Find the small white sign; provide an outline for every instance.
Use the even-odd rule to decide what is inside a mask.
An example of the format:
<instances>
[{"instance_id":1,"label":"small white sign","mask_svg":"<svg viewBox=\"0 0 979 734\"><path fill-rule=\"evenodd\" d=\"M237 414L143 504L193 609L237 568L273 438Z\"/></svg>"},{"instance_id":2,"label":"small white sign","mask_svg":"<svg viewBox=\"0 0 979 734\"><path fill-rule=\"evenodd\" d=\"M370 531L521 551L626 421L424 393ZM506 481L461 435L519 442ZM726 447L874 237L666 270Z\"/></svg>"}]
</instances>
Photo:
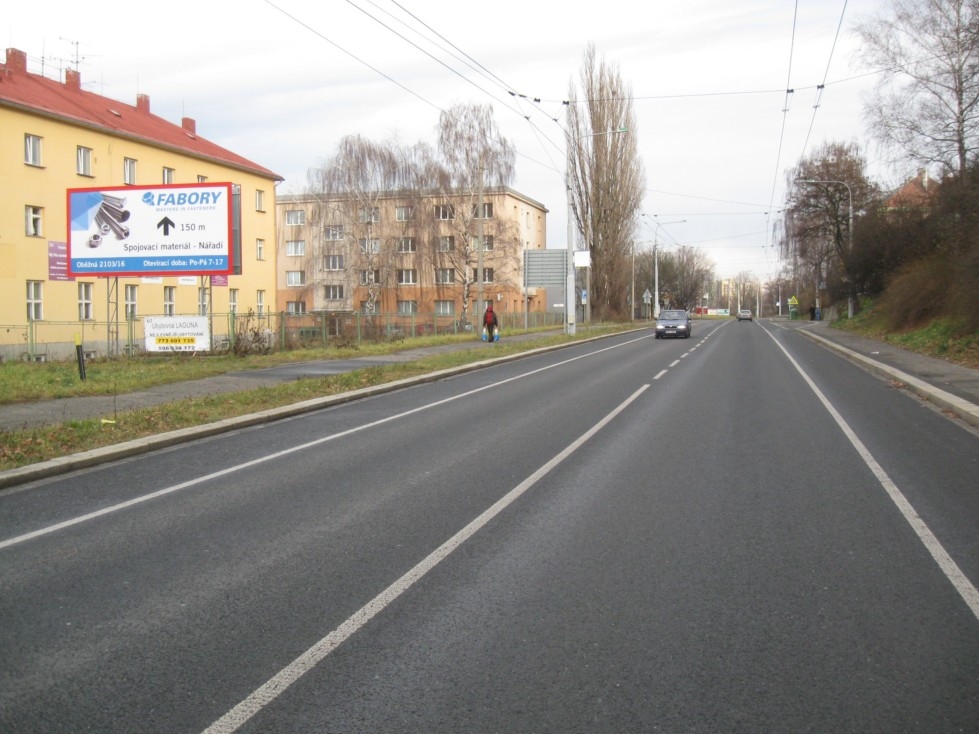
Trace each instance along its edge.
<instances>
[{"instance_id":1,"label":"small white sign","mask_svg":"<svg viewBox=\"0 0 979 734\"><path fill-rule=\"evenodd\" d=\"M208 316L164 316L162 317L145 317L144 325L145 350L150 352L210 351L210 334Z\"/></svg>"}]
</instances>

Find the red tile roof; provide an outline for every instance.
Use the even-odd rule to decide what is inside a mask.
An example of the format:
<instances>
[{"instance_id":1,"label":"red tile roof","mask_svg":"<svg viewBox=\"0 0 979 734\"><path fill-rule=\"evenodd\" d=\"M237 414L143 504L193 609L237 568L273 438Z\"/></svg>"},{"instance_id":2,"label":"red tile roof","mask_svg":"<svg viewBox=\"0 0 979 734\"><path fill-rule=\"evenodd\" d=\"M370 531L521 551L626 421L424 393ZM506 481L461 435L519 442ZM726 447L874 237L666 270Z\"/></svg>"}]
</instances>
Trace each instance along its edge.
<instances>
[{"instance_id":1,"label":"red tile roof","mask_svg":"<svg viewBox=\"0 0 979 734\"><path fill-rule=\"evenodd\" d=\"M137 105L133 106L83 90L79 72L68 69L64 84L27 71L26 54L16 49L6 49L6 64L0 64L0 106L16 108L86 127L92 127L109 133L205 159L275 180L282 180L281 176L247 159L198 136L195 121L190 118L184 118L180 127L150 113L148 95L137 95Z\"/></svg>"},{"instance_id":2,"label":"red tile roof","mask_svg":"<svg viewBox=\"0 0 979 734\"><path fill-rule=\"evenodd\" d=\"M938 183L929 177L926 169L920 169L918 175L904 184L886 200L886 208L891 209L926 209L932 205L937 195Z\"/></svg>"}]
</instances>

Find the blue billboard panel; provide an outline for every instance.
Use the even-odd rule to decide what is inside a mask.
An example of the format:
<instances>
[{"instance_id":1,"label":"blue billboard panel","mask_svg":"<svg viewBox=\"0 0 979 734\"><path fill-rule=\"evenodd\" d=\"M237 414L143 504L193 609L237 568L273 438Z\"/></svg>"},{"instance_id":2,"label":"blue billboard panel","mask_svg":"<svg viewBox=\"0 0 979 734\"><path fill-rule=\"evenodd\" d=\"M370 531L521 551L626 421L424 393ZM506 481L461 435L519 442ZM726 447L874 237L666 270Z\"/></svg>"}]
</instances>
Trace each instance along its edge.
<instances>
[{"instance_id":1,"label":"blue billboard panel","mask_svg":"<svg viewBox=\"0 0 979 734\"><path fill-rule=\"evenodd\" d=\"M233 268L231 252L231 222L232 208L230 183L202 183L137 187L133 186L68 190L68 270L70 276L222 275L231 273Z\"/></svg>"}]
</instances>

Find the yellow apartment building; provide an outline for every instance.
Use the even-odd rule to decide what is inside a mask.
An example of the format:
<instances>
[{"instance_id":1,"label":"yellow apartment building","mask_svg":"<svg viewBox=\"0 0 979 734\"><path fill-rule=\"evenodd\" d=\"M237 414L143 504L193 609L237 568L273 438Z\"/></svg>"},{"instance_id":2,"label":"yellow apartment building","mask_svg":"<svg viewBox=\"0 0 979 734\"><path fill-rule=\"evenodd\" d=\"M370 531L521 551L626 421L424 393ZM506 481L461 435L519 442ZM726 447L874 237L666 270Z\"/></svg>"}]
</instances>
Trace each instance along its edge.
<instances>
[{"instance_id":1,"label":"yellow apartment building","mask_svg":"<svg viewBox=\"0 0 979 734\"><path fill-rule=\"evenodd\" d=\"M0 359L60 359L74 355L77 338L89 356L139 351L143 342L142 321L145 316L210 316L212 340L230 334L234 313L265 316L276 308L276 224L275 185L283 179L273 172L199 136L194 119L184 118L178 126L152 114L148 95L139 94L133 106L83 90L79 72L67 69L63 82L29 72L26 53L7 48L5 63L0 64L0 188L4 193L0 214ZM68 190L229 183L235 199L232 235L235 252L232 272L222 275L159 275L128 277L68 273Z\"/></svg>"},{"instance_id":2,"label":"yellow apartment building","mask_svg":"<svg viewBox=\"0 0 979 734\"><path fill-rule=\"evenodd\" d=\"M460 194L447 197L409 192L375 192L347 200L312 194L281 195L276 199L277 217L278 309L311 328L318 327L331 334L349 333L352 320L401 332L451 331L479 320L489 300L506 324L518 323L525 313L543 313L547 307L544 289L523 287L524 251L546 248L546 207L510 188L489 188L483 193L481 210L474 197Z\"/></svg>"}]
</instances>

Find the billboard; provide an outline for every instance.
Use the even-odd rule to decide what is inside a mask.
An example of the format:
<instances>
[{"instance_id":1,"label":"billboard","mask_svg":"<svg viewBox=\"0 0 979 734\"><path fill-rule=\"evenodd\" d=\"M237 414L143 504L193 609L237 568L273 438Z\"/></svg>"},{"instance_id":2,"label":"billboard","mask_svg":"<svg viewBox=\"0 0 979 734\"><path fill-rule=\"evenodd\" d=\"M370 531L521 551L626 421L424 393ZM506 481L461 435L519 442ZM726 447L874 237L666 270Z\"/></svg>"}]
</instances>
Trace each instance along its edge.
<instances>
[{"instance_id":1,"label":"billboard","mask_svg":"<svg viewBox=\"0 0 979 734\"><path fill-rule=\"evenodd\" d=\"M68 276L135 276L225 275L232 273L231 236L231 183L199 183L140 187L132 186L68 190Z\"/></svg>"}]
</instances>

